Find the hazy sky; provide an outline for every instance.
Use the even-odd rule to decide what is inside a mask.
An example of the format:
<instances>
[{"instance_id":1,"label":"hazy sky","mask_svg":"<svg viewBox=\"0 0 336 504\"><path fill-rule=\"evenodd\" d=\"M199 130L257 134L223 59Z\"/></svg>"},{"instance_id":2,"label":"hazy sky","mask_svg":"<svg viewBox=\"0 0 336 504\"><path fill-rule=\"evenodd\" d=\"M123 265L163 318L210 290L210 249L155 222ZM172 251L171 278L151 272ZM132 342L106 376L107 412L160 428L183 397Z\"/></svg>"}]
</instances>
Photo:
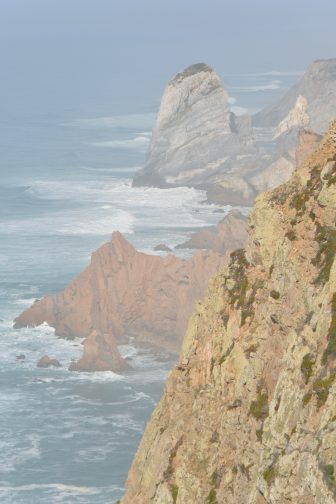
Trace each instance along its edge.
<instances>
[{"instance_id":1,"label":"hazy sky","mask_svg":"<svg viewBox=\"0 0 336 504\"><path fill-rule=\"evenodd\" d=\"M76 110L86 104L87 110L111 102L116 110L124 111L126 103L130 110L140 103L142 108L159 99L163 86L175 73L191 63L203 61L213 65L223 78L224 74L279 70L303 70L313 59L336 57L336 0L330 0L0 0L0 66L1 70L0 89L3 108L14 104L18 107L42 109L62 107Z\"/></svg>"}]
</instances>

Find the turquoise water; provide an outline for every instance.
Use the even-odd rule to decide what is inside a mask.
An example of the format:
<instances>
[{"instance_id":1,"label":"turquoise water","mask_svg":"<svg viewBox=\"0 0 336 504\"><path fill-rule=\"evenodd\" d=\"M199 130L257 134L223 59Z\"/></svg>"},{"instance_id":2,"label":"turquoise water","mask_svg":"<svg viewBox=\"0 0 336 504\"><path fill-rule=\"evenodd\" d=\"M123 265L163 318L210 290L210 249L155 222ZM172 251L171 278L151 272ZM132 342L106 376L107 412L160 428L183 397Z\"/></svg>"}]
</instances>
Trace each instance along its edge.
<instances>
[{"instance_id":1,"label":"turquoise water","mask_svg":"<svg viewBox=\"0 0 336 504\"><path fill-rule=\"evenodd\" d=\"M123 376L107 373L78 374L67 370L68 364L81 353L81 340L68 341L54 337L52 329L46 326L32 329L14 330L11 322L23 309L45 294L59 291L88 264L91 252L108 240L113 230L119 230L139 249L150 253L158 242L173 246L185 239L190 231L218 221L224 214L214 213L214 206L201 204L205 194L188 188L164 190L131 187L132 174L144 161L156 110L154 105L144 112L119 115L86 114L85 108L81 111L33 112L20 115L19 110L1 118L0 126L0 433L0 502L6 504L83 503L87 504L114 503L122 494L125 478L146 423L162 392L164 380L176 357L147 349L136 349L131 345L121 347L121 352L129 357L133 370ZM288 76L228 76L230 94L238 99L235 105L253 109L260 106L263 92L278 94L294 77ZM36 368L36 362L45 353L60 360L63 367L56 370ZM256 86L263 87L268 84L269 91L256 91ZM26 359L16 359L23 353Z\"/></svg>"}]
</instances>

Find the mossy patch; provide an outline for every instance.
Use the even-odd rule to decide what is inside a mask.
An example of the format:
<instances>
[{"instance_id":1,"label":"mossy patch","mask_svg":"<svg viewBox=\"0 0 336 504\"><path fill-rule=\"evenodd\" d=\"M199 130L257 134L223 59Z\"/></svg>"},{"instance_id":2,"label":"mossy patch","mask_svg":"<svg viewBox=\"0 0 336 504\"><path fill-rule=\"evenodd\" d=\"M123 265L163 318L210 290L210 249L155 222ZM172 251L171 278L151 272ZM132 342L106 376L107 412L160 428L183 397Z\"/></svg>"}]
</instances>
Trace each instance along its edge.
<instances>
[{"instance_id":1,"label":"mossy patch","mask_svg":"<svg viewBox=\"0 0 336 504\"><path fill-rule=\"evenodd\" d=\"M325 364L330 356L336 354L336 293L334 293L332 298L331 307L331 321L328 332L328 344L325 350L323 355L322 362L323 363Z\"/></svg>"},{"instance_id":2,"label":"mossy patch","mask_svg":"<svg viewBox=\"0 0 336 504\"><path fill-rule=\"evenodd\" d=\"M269 487L275 478L276 474L275 469L273 465L270 465L263 473L263 477Z\"/></svg>"},{"instance_id":3,"label":"mossy patch","mask_svg":"<svg viewBox=\"0 0 336 504\"><path fill-rule=\"evenodd\" d=\"M259 420L263 420L267 417L269 412L268 401L268 396L267 391L260 389L257 392L257 396L256 400L251 402L249 411L252 416L256 419Z\"/></svg>"},{"instance_id":4,"label":"mossy patch","mask_svg":"<svg viewBox=\"0 0 336 504\"><path fill-rule=\"evenodd\" d=\"M210 491L208 496L206 500L206 504L217 504L217 493L215 488L212 488Z\"/></svg>"},{"instance_id":5,"label":"mossy patch","mask_svg":"<svg viewBox=\"0 0 336 504\"><path fill-rule=\"evenodd\" d=\"M173 500L173 504L176 504L179 490L178 486L175 484L174 484L170 486L170 489Z\"/></svg>"},{"instance_id":6,"label":"mossy patch","mask_svg":"<svg viewBox=\"0 0 336 504\"><path fill-rule=\"evenodd\" d=\"M317 407L318 409L325 404L326 400L327 401L330 389L336 377L336 373L334 372L324 379L319 379L315 381L313 385L313 389L317 398Z\"/></svg>"},{"instance_id":7,"label":"mossy patch","mask_svg":"<svg viewBox=\"0 0 336 504\"><path fill-rule=\"evenodd\" d=\"M303 397L302 402L304 406L308 405L312 397L312 393L310 392L306 393Z\"/></svg>"},{"instance_id":8,"label":"mossy patch","mask_svg":"<svg viewBox=\"0 0 336 504\"><path fill-rule=\"evenodd\" d=\"M279 292L275 290L271 290L270 295L273 299L278 300L280 298L280 294Z\"/></svg>"},{"instance_id":9,"label":"mossy patch","mask_svg":"<svg viewBox=\"0 0 336 504\"><path fill-rule=\"evenodd\" d=\"M300 367L302 374L303 374L305 383L307 384L309 380L313 373L313 369L315 364L315 359L313 355L309 353L307 353L303 358L301 364L301 369Z\"/></svg>"},{"instance_id":10,"label":"mossy patch","mask_svg":"<svg viewBox=\"0 0 336 504\"><path fill-rule=\"evenodd\" d=\"M314 282L316 284L325 284L329 280L331 268L335 257L336 251L336 229L332 227L328 226L321 226L318 222L316 225L315 241L317 241L319 248L317 253L315 257L312 261L313 265L320 268L319 273Z\"/></svg>"}]
</instances>

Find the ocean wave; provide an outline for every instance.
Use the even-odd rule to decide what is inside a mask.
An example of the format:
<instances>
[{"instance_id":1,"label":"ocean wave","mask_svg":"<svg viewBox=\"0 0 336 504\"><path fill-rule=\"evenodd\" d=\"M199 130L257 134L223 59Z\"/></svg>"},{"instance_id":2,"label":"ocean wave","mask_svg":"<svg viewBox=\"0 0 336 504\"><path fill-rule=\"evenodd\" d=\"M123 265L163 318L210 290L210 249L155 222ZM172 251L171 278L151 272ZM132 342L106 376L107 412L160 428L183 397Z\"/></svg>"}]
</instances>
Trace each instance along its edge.
<instances>
[{"instance_id":1,"label":"ocean wave","mask_svg":"<svg viewBox=\"0 0 336 504\"><path fill-rule=\"evenodd\" d=\"M115 140L101 141L91 142L90 145L97 147L110 148L117 149L121 149L126 150L124 149L137 150L143 152L147 151L148 146L150 142L150 138L147 136L137 136L131 139L119 140Z\"/></svg>"},{"instance_id":2,"label":"ocean wave","mask_svg":"<svg viewBox=\"0 0 336 504\"><path fill-rule=\"evenodd\" d=\"M86 118L78 119L66 125L70 126L75 126L84 129L107 129L114 128L147 129L145 128L151 129L155 121L156 113L146 113L142 114L137 114L119 115L91 118Z\"/></svg>"},{"instance_id":3,"label":"ocean wave","mask_svg":"<svg viewBox=\"0 0 336 504\"><path fill-rule=\"evenodd\" d=\"M277 90L281 88L281 81L279 80L272 80L272 81L262 84L264 83L254 85L238 86L231 88L235 91L238 92L251 93L255 93L267 91L272 91Z\"/></svg>"}]
</instances>

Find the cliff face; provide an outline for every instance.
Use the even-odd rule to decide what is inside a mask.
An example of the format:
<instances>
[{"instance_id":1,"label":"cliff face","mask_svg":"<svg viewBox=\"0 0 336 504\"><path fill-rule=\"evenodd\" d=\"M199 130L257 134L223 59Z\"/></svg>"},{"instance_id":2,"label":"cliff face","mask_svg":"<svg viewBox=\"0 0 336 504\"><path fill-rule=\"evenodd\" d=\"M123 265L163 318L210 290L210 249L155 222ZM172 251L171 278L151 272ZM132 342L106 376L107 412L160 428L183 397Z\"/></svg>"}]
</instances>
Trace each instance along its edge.
<instances>
[{"instance_id":1,"label":"cliff face","mask_svg":"<svg viewBox=\"0 0 336 504\"><path fill-rule=\"evenodd\" d=\"M231 254L230 264L210 284L204 301L198 304L190 322L184 341L179 363L169 375L164 394L148 425L129 474L123 504L146 504L150 502L164 504L214 503L241 504L283 504L290 501L299 504L333 504L336 498L334 467L336 463L336 238L336 121L317 150L295 173L288 183L258 198L249 220L249 238L247 247Z\"/></svg>"},{"instance_id":2,"label":"cliff face","mask_svg":"<svg viewBox=\"0 0 336 504\"><path fill-rule=\"evenodd\" d=\"M231 210L216 226L212 226L204 229L193 234L189 240L175 247L177 249L182 249L186 248L193 249L202 249L213 250L224 256L230 249L232 251L245 245L247 238L247 218L244 216L237 210Z\"/></svg>"},{"instance_id":3,"label":"cliff face","mask_svg":"<svg viewBox=\"0 0 336 504\"><path fill-rule=\"evenodd\" d=\"M230 158L238 154L249 154L254 153L254 140L250 121L248 117L236 117L230 110L228 95L215 71L205 64L199 64L189 67L173 79L165 89L153 133L145 167L136 173L133 181L133 185L145 185L162 187L171 186L204 186L211 185L216 174L230 171L231 165Z\"/></svg>"},{"instance_id":4,"label":"cliff face","mask_svg":"<svg viewBox=\"0 0 336 504\"><path fill-rule=\"evenodd\" d=\"M254 116L254 124L261 126L272 127L277 128L276 133L276 137L305 126L319 134L324 134L330 121L336 116L336 59L327 59L313 62L309 67L301 79L275 104L269 106Z\"/></svg>"},{"instance_id":5,"label":"cliff face","mask_svg":"<svg viewBox=\"0 0 336 504\"><path fill-rule=\"evenodd\" d=\"M91 263L62 293L46 297L36 302L15 320L16 327L41 325L45 321L54 328L57 335L70 338L77 336L87 338L84 345L84 357L70 368L78 370L108 370L120 371L125 365L117 350L117 345L133 337L140 342L146 342L171 351L179 351L182 338L195 302L204 295L208 279L218 271L226 259L215 252L197 252L190 260L183 260L171 255L163 257L148 255L137 251L118 233L114 233L111 242L104 245L92 254Z\"/></svg>"}]
</instances>

